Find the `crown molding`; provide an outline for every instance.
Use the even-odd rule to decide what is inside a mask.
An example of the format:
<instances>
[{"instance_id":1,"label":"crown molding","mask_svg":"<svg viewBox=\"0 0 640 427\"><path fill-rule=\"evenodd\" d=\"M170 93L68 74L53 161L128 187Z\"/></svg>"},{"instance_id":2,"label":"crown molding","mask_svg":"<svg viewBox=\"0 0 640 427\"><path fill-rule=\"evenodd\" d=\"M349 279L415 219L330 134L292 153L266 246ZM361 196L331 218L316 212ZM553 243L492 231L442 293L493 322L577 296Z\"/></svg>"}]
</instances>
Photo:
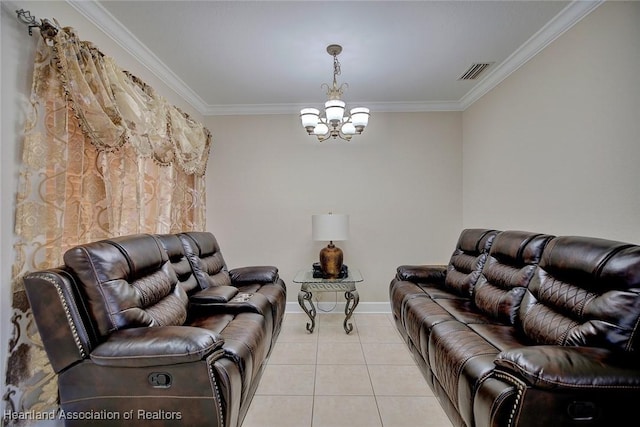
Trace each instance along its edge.
<instances>
[{"instance_id":1,"label":"crown molding","mask_svg":"<svg viewBox=\"0 0 640 427\"><path fill-rule=\"evenodd\" d=\"M205 116L228 115L251 115L274 114L299 114L301 109L308 107L314 103L308 103L306 104L241 104L219 105L208 105L201 113ZM359 105L366 106L372 112L425 112L448 111L463 111L459 102L396 102L398 103L390 102L385 103L379 102L356 102L348 101L351 106Z\"/></svg>"},{"instance_id":2,"label":"crown molding","mask_svg":"<svg viewBox=\"0 0 640 427\"><path fill-rule=\"evenodd\" d=\"M200 113L206 109L207 105L201 97L194 91L150 50L121 23L103 7L100 3L92 1L66 0L68 4L101 30L117 44L135 58Z\"/></svg>"},{"instance_id":3,"label":"crown molding","mask_svg":"<svg viewBox=\"0 0 640 427\"><path fill-rule=\"evenodd\" d=\"M147 68L199 112L204 116L215 115L299 114L299 109L305 107L298 104L248 104L214 105L208 104L154 54L123 25L98 3L93 1L65 0L77 11L100 29ZM362 103L369 107L372 112L423 112L446 111L463 111L503 81L561 35L607 0L586 1L574 0L540 30L477 84L458 101L426 102L392 102Z\"/></svg>"},{"instance_id":4,"label":"crown molding","mask_svg":"<svg viewBox=\"0 0 640 427\"><path fill-rule=\"evenodd\" d=\"M493 70L466 94L459 101L462 110L466 109L499 84L510 75L521 67L551 43L607 0L590 1L574 0L557 15L513 53L501 64Z\"/></svg>"}]
</instances>

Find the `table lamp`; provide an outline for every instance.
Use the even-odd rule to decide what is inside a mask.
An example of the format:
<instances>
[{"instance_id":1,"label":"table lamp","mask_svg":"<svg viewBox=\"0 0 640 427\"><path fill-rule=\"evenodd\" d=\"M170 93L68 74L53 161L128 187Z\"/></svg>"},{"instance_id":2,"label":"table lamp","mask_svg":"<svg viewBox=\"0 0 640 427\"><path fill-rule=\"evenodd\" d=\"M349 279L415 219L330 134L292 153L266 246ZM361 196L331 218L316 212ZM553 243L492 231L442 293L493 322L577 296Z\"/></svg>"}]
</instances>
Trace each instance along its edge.
<instances>
[{"instance_id":1,"label":"table lamp","mask_svg":"<svg viewBox=\"0 0 640 427\"><path fill-rule=\"evenodd\" d=\"M343 251L332 243L336 241L348 240L349 228L349 216L345 214L336 214L330 213L328 214L312 215L312 238L316 241L329 241L329 245L323 248L320 252L320 265L323 272L327 278L335 278L339 277L341 271L343 260Z\"/></svg>"}]
</instances>

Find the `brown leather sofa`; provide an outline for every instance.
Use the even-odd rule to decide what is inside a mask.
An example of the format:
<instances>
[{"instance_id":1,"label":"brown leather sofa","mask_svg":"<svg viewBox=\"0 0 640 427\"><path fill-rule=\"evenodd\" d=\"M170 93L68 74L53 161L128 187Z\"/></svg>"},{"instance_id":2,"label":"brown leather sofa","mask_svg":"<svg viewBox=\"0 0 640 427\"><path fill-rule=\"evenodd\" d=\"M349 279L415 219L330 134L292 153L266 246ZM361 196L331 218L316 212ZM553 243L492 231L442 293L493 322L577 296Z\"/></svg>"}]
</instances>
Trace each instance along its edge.
<instances>
[{"instance_id":1,"label":"brown leather sofa","mask_svg":"<svg viewBox=\"0 0 640 427\"><path fill-rule=\"evenodd\" d=\"M390 285L391 306L395 322L427 381L454 425L467 427L544 426L595 426L636 425L637 412L634 404L640 400L640 362L638 330L640 326L640 246L589 237L552 236L528 232L463 229L448 266L400 266Z\"/></svg>"},{"instance_id":2,"label":"brown leather sofa","mask_svg":"<svg viewBox=\"0 0 640 427\"><path fill-rule=\"evenodd\" d=\"M58 375L60 414L66 425L127 425L240 426L282 325L286 300L286 288L275 267L261 266L228 270L214 235L202 231L173 235L132 235L81 245L65 252L63 267L28 274L24 281L34 318L53 369Z\"/></svg>"}]
</instances>

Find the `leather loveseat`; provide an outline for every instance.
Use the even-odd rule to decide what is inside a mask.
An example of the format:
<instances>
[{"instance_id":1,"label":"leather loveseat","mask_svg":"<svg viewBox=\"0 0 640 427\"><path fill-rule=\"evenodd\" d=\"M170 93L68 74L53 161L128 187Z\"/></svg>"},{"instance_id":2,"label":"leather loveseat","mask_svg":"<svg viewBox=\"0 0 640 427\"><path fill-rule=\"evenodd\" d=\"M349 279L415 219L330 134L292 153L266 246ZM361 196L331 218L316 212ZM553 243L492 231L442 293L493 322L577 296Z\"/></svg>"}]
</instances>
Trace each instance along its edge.
<instances>
[{"instance_id":1,"label":"leather loveseat","mask_svg":"<svg viewBox=\"0 0 640 427\"><path fill-rule=\"evenodd\" d=\"M462 232L448 265L401 265L390 285L390 298L395 322L427 381L454 425L467 427L548 426L605 426L638 424L636 403L640 400L640 341L640 246L590 237L553 236L529 232L468 229Z\"/></svg>"},{"instance_id":2,"label":"leather loveseat","mask_svg":"<svg viewBox=\"0 0 640 427\"><path fill-rule=\"evenodd\" d=\"M58 376L60 415L67 425L137 425L240 426L245 415L281 326L286 302L286 288L275 267L250 267L228 270L214 236L203 231L170 235L132 235L81 245L66 251L62 267L27 274L24 282L35 320L52 367Z\"/></svg>"}]
</instances>

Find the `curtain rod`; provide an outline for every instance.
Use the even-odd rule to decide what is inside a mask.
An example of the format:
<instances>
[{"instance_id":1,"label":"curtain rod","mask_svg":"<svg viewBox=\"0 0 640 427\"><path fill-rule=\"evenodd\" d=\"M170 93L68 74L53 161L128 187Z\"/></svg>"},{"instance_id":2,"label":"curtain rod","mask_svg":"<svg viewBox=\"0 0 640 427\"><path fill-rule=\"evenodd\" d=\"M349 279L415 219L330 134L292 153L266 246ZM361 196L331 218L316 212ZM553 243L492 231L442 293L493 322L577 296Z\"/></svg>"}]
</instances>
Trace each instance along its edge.
<instances>
[{"instance_id":1,"label":"curtain rod","mask_svg":"<svg viewBox=\"0 0 640 427\"><path fill-rule=\"evenodd\" d=\"M32 35L32 29L36 27L40 30L41 36L46 39L47 38L51 38L55 36L59 30L58 26L47 19L41 19L39 25L36 21L36 17L32 15L30 11L25 11L24 9L16 10L17 17L20 21L28 26L28 32L31 37Z\"/></svg>"}]
</instances>

